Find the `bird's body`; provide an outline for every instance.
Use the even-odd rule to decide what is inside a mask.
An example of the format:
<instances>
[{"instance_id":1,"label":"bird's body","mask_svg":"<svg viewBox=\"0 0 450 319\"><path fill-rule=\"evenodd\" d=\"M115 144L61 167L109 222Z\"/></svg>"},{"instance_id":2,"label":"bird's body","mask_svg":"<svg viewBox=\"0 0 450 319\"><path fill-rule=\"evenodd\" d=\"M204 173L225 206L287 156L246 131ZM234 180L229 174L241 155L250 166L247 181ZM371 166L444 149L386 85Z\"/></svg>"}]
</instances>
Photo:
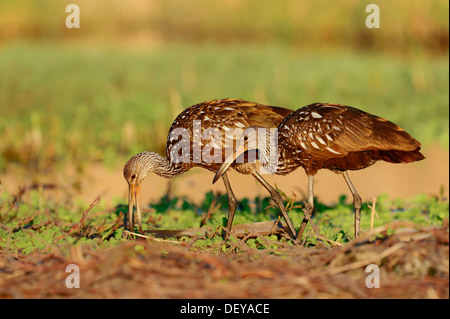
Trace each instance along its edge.
<instances>
[{"instance_id":1,"label":"bird's body","mask_svg":"<svg viewBox=\"0 0 450 319\"><path fill-rule=\"evenodd\" d=\"M319 169L327 169L338 172L343 171L364 169L379 160L395 163L406 163L423 159L423 155L420 152L420 143L400 127L393 123L377 116L370 114L352 107L336 104L315 103L302 108L288 115L280 124L278 128L278 153L279 157L277 169L277 174L283 175L291 172L300 166L304 168L307 175L315 175Z\"/></svg>"},{"instance_id":2,"label":"bird's body","mask_svg":"<svg viewBox=\"0 0 450 319\"><path fill-rule=\"evenodd\" d=\"M321 169L328 169L338 173L342 173L353 195L355 208L355 236L359 235L359 216L361 204L361 199L352 184L346 171L364 169L379 160L395 163L407 163L425 159L420 152L420 143L400 127L392 122L349 106L329 103L316 103L301 108L285 117L278 127L276 137L266 134L263 138L267 140L266 145L274 144L273 138L277 143L277 155L268 160L267 150L262 150L261 157L265 158L267 165L267 170L278 175L287 175L299 167L303 167L308 177L308 200L311 214L313 206L313 176ZM243 151L249 151L249 148L244 146L245 142L241 139L240 143L241 147L235 151L235 158ZM305 220L296 238L300 238L306 224ZM219 170L216 177L226 170L226 163ZM225 161L232 161L233 157Z\"/></svg>"},{"instance_id":3,"label":"bird's body","mask_svg":"<svg viewBox=\"0 0 450 319\"><path fill-rule=\"evenodd\" d=\"M124 165L124 176L130 186L129 195L129 220L132 216L133 200L135 200L138 207L138 220L140 225L140 210L138 204L138 198L133 199L133 192L139 195L139 185L149 172L153 172L165 178L172 178L181 174L194 167L201 167L214 172L219 169L227 155L232 153L239 138L245 129L252 126L259 126L269 128L276 128L279 124L293 110L263 105L258 103L235 99L221 99L200 103L187 108L177 116L170 129L167 140L165 157L153 152L143 152L135 155ZM244 174L252 174L271 194L287 223L293 236L295 236L295 230L285 210L280 196L256 171L254 163L245 162L240 164L235 163L231 166L237 171ZM224 174L223 178L229 198L229 213L226 237L228 237L236 207L236 201L227 176Z\"/></svg>"},{"instance_id":4,"label":"bird's body","mask_svg":"<svg viewBox=\"0 0 450 319\"><path fill-rule=\"evenodd\" d=\"M276 128L285 117L290 114L293 110L278 107L262 105L258 103L235 99L223 99L204 102L191 106L178 115L169 130L166 149L166 156L172 164L175 170L180 169L186 171L195 166L204 168L214 172L218 170L228 154L232 153L241 134L247 127L258 126L269 128ZM181 128L188 132L189 150L184 153L190 155L187 162L175 163L177 155L183 157L183 150L175 146L182 141L183 136L171 133ZM235 163L232 167L244 174L251 174L254 165L242 164Z\"/></svg>"}]
</instances>

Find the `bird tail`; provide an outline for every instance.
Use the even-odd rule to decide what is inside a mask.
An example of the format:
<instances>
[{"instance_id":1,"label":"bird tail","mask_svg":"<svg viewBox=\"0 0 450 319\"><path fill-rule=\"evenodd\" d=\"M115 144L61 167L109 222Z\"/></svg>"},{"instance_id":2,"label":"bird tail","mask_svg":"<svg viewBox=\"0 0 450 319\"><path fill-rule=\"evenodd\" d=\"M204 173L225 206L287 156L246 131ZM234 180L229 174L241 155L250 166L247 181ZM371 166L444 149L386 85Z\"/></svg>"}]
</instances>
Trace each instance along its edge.
<instances>
[{"instance_id":1,"label":"bird tail","mask_svg":"<svg viewBox=\"0 0 450 319\"><path fill-rule=\"evenodd\" d=\"M400 151L398 150L378 151L378 159L388 162L393 163L408 163L418 161L425 159L425 157L420 151L420 147L418 147L418 148L412 151Z\"/></svg>"}]
</instances>

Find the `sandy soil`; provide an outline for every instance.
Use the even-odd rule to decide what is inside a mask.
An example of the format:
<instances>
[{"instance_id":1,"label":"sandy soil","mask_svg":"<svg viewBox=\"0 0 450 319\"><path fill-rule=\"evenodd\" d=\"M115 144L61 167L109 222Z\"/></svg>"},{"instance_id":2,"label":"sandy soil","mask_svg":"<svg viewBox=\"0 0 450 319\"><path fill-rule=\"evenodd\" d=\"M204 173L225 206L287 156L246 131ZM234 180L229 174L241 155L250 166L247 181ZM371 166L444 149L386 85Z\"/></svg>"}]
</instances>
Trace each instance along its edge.
<instances>
[{"instance_id":1,"label":"sandy soil","mask_svg":"<svg viewBox=\"0 0 450 319\"><path fill-rule=\"evenodd\" d=\"M420 193L438 195L441 187L444 186L444 194L448 199L449 191L449 151L436 146L423 149L426 159L422 161L409 164L394 164L379 162L364 170L349 172L350 176L361 197L366 200L371 196L376 196L386 192L392 198L408 198ZM91 164L81 175L70 168L57 174L36 177L41 184L56 185L59 192L66 192L67 197L72 196L80 198L89 204L99 193L108 207L119 200L126 202L127 186L122 175L122 166L110 170L101 164ZM201 202L208 191L220 192L225 193L225 188L221 180L212 186L213 173L199 168L193 168L188 172L172 180L171 191L172 196L183 196L196 203ZM351 195L342 177L329 171L323 170L316 175L315 182L315 194L321 202L330 203L337 201L340 195L346 194L350 201ZM276 184L281 189L288 194L294 191L299 199L306 199L307 177L301 168L287 176L264 175L265 179L272 185ZM238 200L247 197L252 198L258 195L269 196L266 191L254 178L231 171L229 176L235 194ZM146 205L158 199L166 193L169 186L169 181L154 174L150 174L142 183L141 204ZM16 193L19 186L30 186L32 182L29 176L19 170L12 169L0 177L2 189L9 193ZM58 196L52 187L46 193L50 196ZM79 190L73 193L74 186Z\"/></svg>"}]
</instances>

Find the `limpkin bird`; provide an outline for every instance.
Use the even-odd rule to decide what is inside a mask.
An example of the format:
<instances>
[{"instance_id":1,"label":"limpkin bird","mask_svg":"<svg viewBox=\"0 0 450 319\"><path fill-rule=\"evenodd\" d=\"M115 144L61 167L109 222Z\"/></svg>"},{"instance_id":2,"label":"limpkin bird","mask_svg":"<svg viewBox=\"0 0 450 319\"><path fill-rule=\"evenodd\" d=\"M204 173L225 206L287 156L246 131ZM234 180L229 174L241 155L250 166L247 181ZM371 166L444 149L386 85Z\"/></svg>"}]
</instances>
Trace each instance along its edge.
<instances>
[{"instance_id":1,"label":"limpkin bird","mask_svg":"<svg viewBox=\"0 0 450 319\"><path fill-rule=\"evenodd\" d=\"M420 151L421 144L403 129L397 125L387 120L350 106L328 103L316 103L301 108L287 116L278 126L276 134L271 134L266 130L250 128L242 136L234 152L227 158L222 166L216 173L213 183L224 174L233 161L244 152L252 150L259 150L259 156L268 171L280 175L286 175L299 167L303 167L308 177L308 202L306 206L306 213L311 217L314 207L313 199L314 175L321 169L328 169L343 176L352 194L355 213L355 237L359 236L360 230L360 224L361 198L352 183L346 171L363 169L380 160L392 163L408 163L421 160L425 158ZM297 241L301 238L308 221L306 215L297 235ZM276 145L277 152L275 156L270 156L268 149L269 145ZM264 141L259 145L256 141Z\"/></svg>"},{"instance_id":2,"label":"limpkin bird","mask_svg":"<svg viewBox=\"0 0 450 319\"><path fill-rule=\"evenodd\" d=\"M128 216L129 228L133 228L133 202L136 206L139 229L142 233L141 213L139 201L141 181L151 172L166 178L172 178L184 173L193 167L201 167L214 172L218 170L226 156L232 152L244 129L254 126L270 128L276 128L283 119L293 111L278 107L264 105L239 99L219 99L196 104L185 109L174 121L169 131L166 147L166 158L154 152L143 152L135 155L124 165L123 174L129 186L128 198L129 210ZM231 165L238 172L244 174L250 174L267 189L285 220L293 238L295 238L296 230L287 214L280 194L262 178L257 171L254 163L245 162ZM222 176L228 196L229 210L227 225L225 232L225 241L229 237L237 203L227 175L223 172Z\"/></svg>"}]
</instances>

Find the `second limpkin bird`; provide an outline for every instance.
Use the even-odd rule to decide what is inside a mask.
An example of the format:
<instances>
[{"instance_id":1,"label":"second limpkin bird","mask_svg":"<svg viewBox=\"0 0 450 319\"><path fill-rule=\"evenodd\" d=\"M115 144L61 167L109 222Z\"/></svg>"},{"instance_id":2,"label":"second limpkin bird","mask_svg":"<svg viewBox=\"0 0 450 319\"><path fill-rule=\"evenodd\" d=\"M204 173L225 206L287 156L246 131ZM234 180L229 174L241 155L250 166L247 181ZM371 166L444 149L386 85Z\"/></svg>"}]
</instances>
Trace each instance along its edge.
<instances>
[{"instance_id":1,"label":"second limpkin bird","mask_svg":"<svg viewBox=\"0 0 450 319\"><path fill-rule=\"evenodd\" d=\"M144 152L134 155L125 165L123 171L124 176L129 185L128 200L129 208L128 219L130 229L133 225L133 203L136 203L138 223L140 231L142 232L141 212L139 202L141 181L151 172L166 178L172 178L184 173L193 167L201 167L214 172L218 170L227 154L231 154L244 129L253 126L276 128L283 119L292 112L292 110L236 99L220 99L200 103L187 108L177 116L170 128L167 141L165 157L153 152ZM243 162L245 163L231 165L235 170L243 174L250 174L267 189L286 222L292 237L295 238L296 232L283 204L280 194L263 179L257 171L254 163ZM229 211L225 239L228 239L230 233L237 202L226 174L222 174L229 201Z\"/></svg>"},{"instance_id":2,"label":"second limpkin bird","mask_svg":"<svg viewBox=\"0 0 450 319\"><path fill-rule=\"evenodd\" d=\"M361 198L352 184L347 171L363 169L380 160L392 163L408 163L424 159L424 155L420 152L421 144L403 129L390 121L349 106L329 103L316 103L301 108L287 116L279 125L274 136L266 130L251 128L242 136L236 149L225 161L214 177L213 183L224 173L234 160L244 152L251 150L259 150L259 155L268 171L278 175L288 174L299 167L303 167L308 177L308 202L306 212L309 216L305 217L297 235L297 241L301 238L309 217L312 213L314 208L313 196L314 176L320 169L329 169L343 176L353 196L353 202L355 210L355 237L359 236L360 230L360 224ZM270 156L268 149L270 145L276 145L277 152L275 156ZM256 141L264 141L259 145Z\"/></svg>"}]
</instances>

